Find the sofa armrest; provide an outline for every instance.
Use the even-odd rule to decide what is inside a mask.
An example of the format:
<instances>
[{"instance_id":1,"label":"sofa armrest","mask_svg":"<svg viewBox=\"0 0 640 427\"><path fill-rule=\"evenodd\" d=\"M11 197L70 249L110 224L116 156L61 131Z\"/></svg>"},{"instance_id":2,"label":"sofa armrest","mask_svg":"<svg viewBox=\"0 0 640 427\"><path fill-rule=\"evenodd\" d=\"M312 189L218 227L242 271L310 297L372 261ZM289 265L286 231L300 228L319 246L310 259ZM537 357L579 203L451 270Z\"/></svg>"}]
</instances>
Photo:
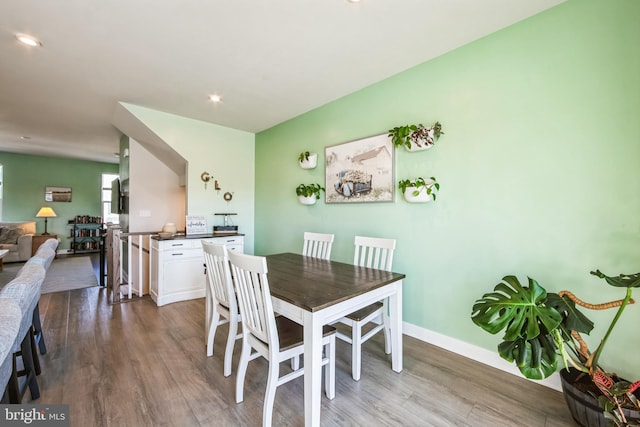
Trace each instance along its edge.
<instances>
[{"instance_id":1,"label":"sofa armrest","mask_svg":"<svg viewBox=\"0 0 640 427\"><path fill-rule=\"evenodd\" d=\"M31 257L32 251L32 238L33 234L24 234L18 238L18 256L21 261L27 260Z\"/></svg>"}]
</instances>

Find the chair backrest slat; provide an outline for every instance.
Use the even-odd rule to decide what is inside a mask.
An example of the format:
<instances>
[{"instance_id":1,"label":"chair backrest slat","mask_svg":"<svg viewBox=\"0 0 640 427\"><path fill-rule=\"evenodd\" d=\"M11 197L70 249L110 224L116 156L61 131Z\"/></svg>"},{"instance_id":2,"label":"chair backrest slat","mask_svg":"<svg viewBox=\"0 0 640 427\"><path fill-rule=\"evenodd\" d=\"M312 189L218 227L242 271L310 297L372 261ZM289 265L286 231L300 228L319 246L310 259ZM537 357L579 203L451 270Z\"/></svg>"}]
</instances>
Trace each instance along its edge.
<instances>
[{"instance_id":1,"label":"chair backrest slat","mask_svg":"<svg viewBox=\"0 0 640 427\"><path fill-rule=\"evenodd\" d=\"M207 272L207 280L211 291L211 295L220 303L229 308L235 307L235 299L231 299L230 296L234 295L233 290L233 284L231 280L230 268L228 255L228 251L225 245L204 241L202 241L202 244Z\"/></svg>"},{"instance_id":2,"label":"chair backrest slat","mask_svg":"<svg viewBox=\"0 0 640 427\"><path fill-rule=\"evenodd\" d=\"M396 243L395 239L377 238L359 236L355 236L354 265L383 270L391 271L393 260L393 255Z\"/></svg>"},{"instance_id":3,"label":"chair backrest slat","mask_svg":"<svg viewBox=\"0 0 640 427\"><path fill-rule=\"evenodd\" d=\"M231 265L232 277L243 322L243 330L247 330L254 336L266 344L275 348L279 348L275 319L268 282L266 258L238 253L232 251L228 253Z\"/></svg>"},{"instance_id":4,"label":"chair backrest slat","mask_svg":"<svg viewBox=\"0 0 640 427\"><path fill-rule=\"evenodd\" d=\"M302 255L317 258L329 260L330 258L334 236L333 234L326 234L309 232L305 232L303 246Z\"/></svg>"}]
</instances>

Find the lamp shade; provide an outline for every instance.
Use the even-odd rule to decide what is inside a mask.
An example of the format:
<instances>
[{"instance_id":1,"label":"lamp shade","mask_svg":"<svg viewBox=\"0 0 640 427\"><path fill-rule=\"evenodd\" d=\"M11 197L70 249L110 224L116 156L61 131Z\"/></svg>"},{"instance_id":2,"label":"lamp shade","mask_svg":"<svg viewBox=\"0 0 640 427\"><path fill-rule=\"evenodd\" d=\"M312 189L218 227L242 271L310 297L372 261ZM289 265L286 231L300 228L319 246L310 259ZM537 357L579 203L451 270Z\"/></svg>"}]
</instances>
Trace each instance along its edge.
<instances>
[{"instance_id":1,"label":"lamp shade","mask_svg":"<svg viewBox=\"0 0 640 427\"><path fill-rule=\"evenodd\" d=\"M46 217L44 218L52 217L56 217L56 214L51 207L42 207L40 209L36 215L36 217Z\"/></svg>"}]
</instances>

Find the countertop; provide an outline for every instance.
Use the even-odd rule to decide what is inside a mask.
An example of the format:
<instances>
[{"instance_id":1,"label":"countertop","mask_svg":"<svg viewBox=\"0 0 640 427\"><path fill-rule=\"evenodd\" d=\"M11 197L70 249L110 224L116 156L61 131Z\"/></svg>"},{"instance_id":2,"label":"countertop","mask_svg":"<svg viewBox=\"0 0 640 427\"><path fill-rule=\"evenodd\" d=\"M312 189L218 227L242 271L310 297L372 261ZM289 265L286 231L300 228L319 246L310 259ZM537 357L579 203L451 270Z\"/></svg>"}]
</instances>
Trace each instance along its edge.
<instances>
[{"instance_id":1,"label":"countertop","mask_svg":"<svg viewBox=\"0 0 640 427\"><path fill-rule=\"evenodd\" d=\"M151 235L150 238L154 240L159 240L163 241L168 240L177 240L192 239L215 238L224 237L241 236L245 235L241 233L225 234L212 233L187 235L183 233L176 233L173 237L167 238L162 238L156 234Z\"/></svg>"}]
</instances>

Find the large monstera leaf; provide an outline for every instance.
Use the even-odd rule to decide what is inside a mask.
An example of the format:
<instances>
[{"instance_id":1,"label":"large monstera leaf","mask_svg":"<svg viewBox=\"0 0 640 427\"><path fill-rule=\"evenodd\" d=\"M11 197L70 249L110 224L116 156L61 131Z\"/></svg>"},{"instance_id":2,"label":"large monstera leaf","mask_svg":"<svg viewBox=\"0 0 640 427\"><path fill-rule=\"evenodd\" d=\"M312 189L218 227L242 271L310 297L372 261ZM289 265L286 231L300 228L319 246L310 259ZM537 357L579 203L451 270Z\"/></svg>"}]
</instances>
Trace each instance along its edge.
<instances>
[{"instance_id":1,"label":"large monstera leaf","mask_svg":"<svg viewBox=\"0 0 640 427\"><path fill-rule=\"evenodd\" d=\"M547 299L547 292L534 279L528 278L528 287L524 287L515 276L505 276L502 281L495 287L493 292L485 294L481 299L476 301L472 310L472 321L488 332L494 334L504 330L503 342L498 346L498 351L501 357L510 362L515 362L523 375L528 378L535 379L543 379L554 373L557 368L557 354L558 348L551 335L558 336L557 329L563 320L561 314L552 307L546 305Z\"/></svg>"},{"instance_id":2,"label":"large monstera leaf","mask_svg":"<svg viewBox=\"0 0 640 427\"><path fill-rule=\"evenodd\" d=\"M594 275L600 278L604 278L609 285L616 287L625 287L629 288L631 287L635 288L640 287L640 273L632 274L620 274L617 276L608 276L604 274L599 270L591 271L590 274Z\"/></svg>"},{"instance_id":3,"label":"large monstera leaf","mask_svg":"<svg viewBox=\"0 0 640 427\"><path fill-rule=\"evenodd\" d=\"M553 331L558 327L562 320L561 315L554 309L545 305L547 295L546 290L539 285L535 280L528 278L529 287L523 287L515 276L505 276L499 284L495 287L493 292L483 295L482 299L476 301L472 310L472 321L491 334L495 334L506 328L503 341L514 341L521 338L527 341L536 338L541 332L540 326L544 327L546 333Z\"/></svg>"},{"instance_id":4,"label":"large monstera leaf","mask_svg":"<svg viewBox=\"0 0 640 427\"><path fill-rule=\"evenodd\" d=\"M521 373L527 378L538 380L544 379L556 372L558 363L557 348L550 336L545 334L542 334L530 340L526 340L519 338L513 341L503 341L498 347L498 351L501 357L510 362L515 362Z\"/></svg>"},{"instance_id":5,"label":"large monstera leaf","mask_svg":"<svg viewBox=\"0 0 640 427\"><path fill-rule=\"evenodd\" d=\"M574 302L565 295L561 297L557 294L553 293L549 293L547 297L546 305L555 309L555 310L563 315L563 325L566 332L569 333L575 331L580 333L589 334L594 327L594 323L578 310Z\"/></svg>"}]
</instances>

